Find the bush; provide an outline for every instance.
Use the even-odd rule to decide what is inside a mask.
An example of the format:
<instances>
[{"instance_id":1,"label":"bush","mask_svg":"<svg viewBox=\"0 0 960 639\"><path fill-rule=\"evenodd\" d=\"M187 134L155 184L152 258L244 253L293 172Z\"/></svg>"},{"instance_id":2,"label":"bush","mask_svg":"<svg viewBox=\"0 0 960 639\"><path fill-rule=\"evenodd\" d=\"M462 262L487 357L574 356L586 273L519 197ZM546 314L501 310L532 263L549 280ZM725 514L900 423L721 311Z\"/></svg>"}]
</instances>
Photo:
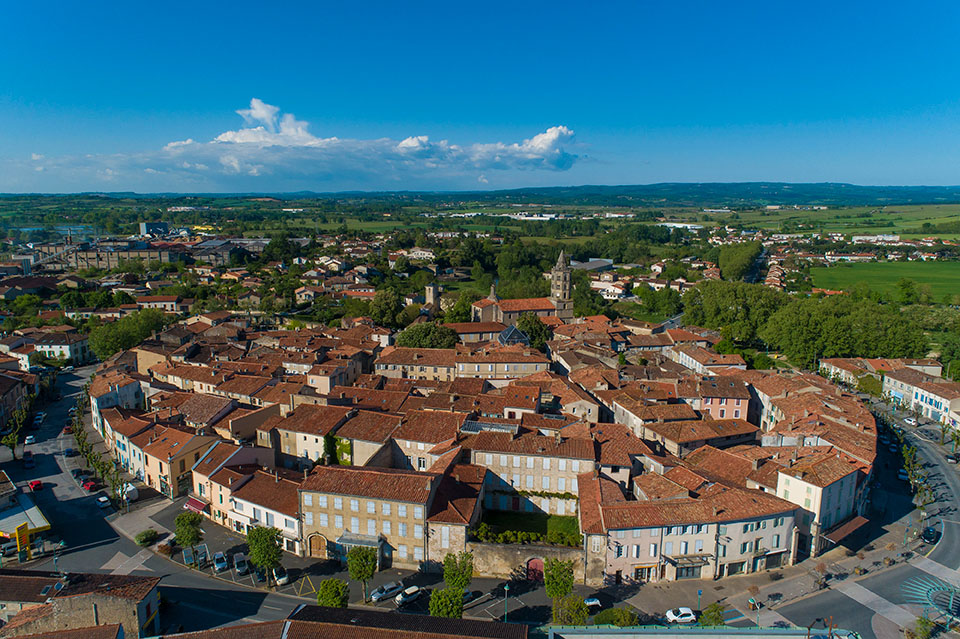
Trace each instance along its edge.
<instances>
[{"instance_id":1,"label":"bush","mask_svg":"<svg viewBox=\"0 0 960 639\"><path fill-rule=\"evenodd\" d=\"M159 538L159 533L153 529L146 529L136 535L135 542L140 546L146 547L151 545Z\"/></svg>"},{"instance_id":2,"label":"bush","mask_svg":"<svg viewBox=\"0 0 960 639\"><path fill-rule=\"evenodd\" d=\"M349 601L349 585L341 579L331 578L322 581L317 594L318 605L339 608L346 608Z\"/></svg>"},{"instance_id":3,"label":"bush","mask_svg":"<svg viewBox=\"0 0 960 639\"><path fill-rule=\"evenodd\" d=\"M621 627L628 627L638 625L639 621L638 615L632 610L625 607L619 608L610 608L600 611L593 617L593 625L613 625Z\"/></svg>"}]
</instances>

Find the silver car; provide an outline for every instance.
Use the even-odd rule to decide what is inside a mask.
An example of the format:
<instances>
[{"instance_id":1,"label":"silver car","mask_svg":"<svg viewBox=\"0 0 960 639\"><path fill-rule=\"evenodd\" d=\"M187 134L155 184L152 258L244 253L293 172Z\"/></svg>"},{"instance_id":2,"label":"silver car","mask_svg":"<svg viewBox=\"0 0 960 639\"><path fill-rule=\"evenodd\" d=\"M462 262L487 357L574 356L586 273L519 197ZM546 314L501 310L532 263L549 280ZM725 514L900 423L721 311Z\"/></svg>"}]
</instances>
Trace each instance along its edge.
<instances>
[{"instance_id":1,"label":"silver car","mask_svg":"<svg viewBox=\"0 0 960 639\"><path fill-rule=\"evenodd\" d=\"M383 601L395 596L403 590L403 586L401 582L391 582L380 586L373 590L371 594L371 599L375 602Z\"/></svg>"}]
</instances>

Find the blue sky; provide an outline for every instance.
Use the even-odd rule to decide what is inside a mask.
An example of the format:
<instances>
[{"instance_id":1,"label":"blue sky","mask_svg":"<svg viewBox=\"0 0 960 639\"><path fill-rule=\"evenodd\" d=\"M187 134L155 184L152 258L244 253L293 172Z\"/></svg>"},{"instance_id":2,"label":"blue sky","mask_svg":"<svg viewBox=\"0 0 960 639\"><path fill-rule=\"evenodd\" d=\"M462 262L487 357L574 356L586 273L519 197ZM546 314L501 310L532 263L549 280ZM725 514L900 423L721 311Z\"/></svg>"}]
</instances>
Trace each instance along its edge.
<instances>
[{"instance_id":1,"label":"blue sky","mask_svg":"<svg viewBox=\"0 0 960 639\"><path fill-rule=\"evenodd\" d=\"M6 7L0 51L0 191L246 191L509 188L530 185L615 184L673 181L841 181L865 184L960 184L960 5L954 2L902 3L535 2L481 3L421 2L282 3L194 2L90 2L20 3Z\"/></svg>"}]
</instances>

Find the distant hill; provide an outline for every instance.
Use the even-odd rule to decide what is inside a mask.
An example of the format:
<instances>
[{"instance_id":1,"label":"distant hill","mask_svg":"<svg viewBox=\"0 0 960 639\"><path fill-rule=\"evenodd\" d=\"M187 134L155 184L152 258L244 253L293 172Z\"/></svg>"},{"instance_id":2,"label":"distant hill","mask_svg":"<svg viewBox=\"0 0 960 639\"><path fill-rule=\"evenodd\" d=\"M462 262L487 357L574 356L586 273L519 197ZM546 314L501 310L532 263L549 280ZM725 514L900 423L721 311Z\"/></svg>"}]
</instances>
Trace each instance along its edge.
<instances>
[{"instance_id":1,"label":"distant hill","mask_svg":"<svg viewBox=\"0 0 960 639\"><path fill-rule=\"evenodd\" d=\"M960 203L960 186L867 186L839 183L746 182L742 183L664 183L644 185L590 185L567 187L537 187L488 191L455 191L333 192L200 194L170 193L145 194L127 193L86 193L77 195L129 199L175 198L190 195L208 198L228 198L268 196L284 200L303 200L312 199L407 203L431 203L459 202L650 207L722 207L743 208L776 204L789 205L813 204L834 206ZM20 195L8 197L27 198L31 196Z\"/></svg>"}]
</instances>

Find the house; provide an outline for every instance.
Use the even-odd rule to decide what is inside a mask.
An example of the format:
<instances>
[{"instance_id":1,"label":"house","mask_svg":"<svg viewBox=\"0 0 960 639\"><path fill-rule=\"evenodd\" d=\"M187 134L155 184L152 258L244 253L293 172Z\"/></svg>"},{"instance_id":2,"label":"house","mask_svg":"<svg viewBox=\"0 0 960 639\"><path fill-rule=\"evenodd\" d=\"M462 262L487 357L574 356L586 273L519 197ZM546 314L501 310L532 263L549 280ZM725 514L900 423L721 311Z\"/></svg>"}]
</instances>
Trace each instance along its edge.
<instances>
[{"instance_id":1,"label":"house","mask_svg":"<svg viewBox=\"0 0 960 639\"><path fill-rule=\"evenodd\" d=\"M56 632L105 625L121 624L123 628L122 636L132 638L157 636L161 628L159 616L160 600L158 588L161 577L72 572L65 575L54 572L0 568L0 614L6 621L2 629L3 637L32 636L57 637Z\"/></svg>"},{"instance_id":2,"label":"house","mask_svg":"<svg viewBox=\"0 0 960 639\"><path fill-rule=\"evenodd\" d=\"M91 359L92 353L89 348L87 336L76 332L49 332L37 336L33 346L35 351L50 359L55 359L67 361L75 365L84 365Z\"/></svg>"},{"instance_id":3,"label":"house","mask_svg":"<svg viewBox=\"0 0 960 639\"><path fill-rule=\"evenodd\" d=\"M296 472L291 476L290 471L276 470L270 471L256 470L233 486L230 499L231 508L228 512L229 527L241 534L246 534L251 527L262 526L277 528L280 532L282 550L295 555L301 555L301 536L299 516L299 491L301 476Z\"/></svg>"},{"instance_id":4,"label":"house","mask_svg":"<svg viewBox=\"0 0 960 639\"><path fill-rule=\"evenodd\" d=\"M189 492L193 484L192 475L192 467L211 444L217 441L216 437L190 433L171 427L156 426L131 439L131 444L142 453L143 463L143 480L145 484L169 498L174 499Z\"/></svg>"},{"instance_id":5,"label":"house","mask_svg":"<svg viewBox=\"0 0 960 639\"><path fill-rule=\"evenodd\" d=\"M144 407L144 397L139 380L126 374L111 371L95 376L91 381L89 391L92 424L103 436L103 411L109 408L140 409Z\"/></svg>"}]
</instances>

